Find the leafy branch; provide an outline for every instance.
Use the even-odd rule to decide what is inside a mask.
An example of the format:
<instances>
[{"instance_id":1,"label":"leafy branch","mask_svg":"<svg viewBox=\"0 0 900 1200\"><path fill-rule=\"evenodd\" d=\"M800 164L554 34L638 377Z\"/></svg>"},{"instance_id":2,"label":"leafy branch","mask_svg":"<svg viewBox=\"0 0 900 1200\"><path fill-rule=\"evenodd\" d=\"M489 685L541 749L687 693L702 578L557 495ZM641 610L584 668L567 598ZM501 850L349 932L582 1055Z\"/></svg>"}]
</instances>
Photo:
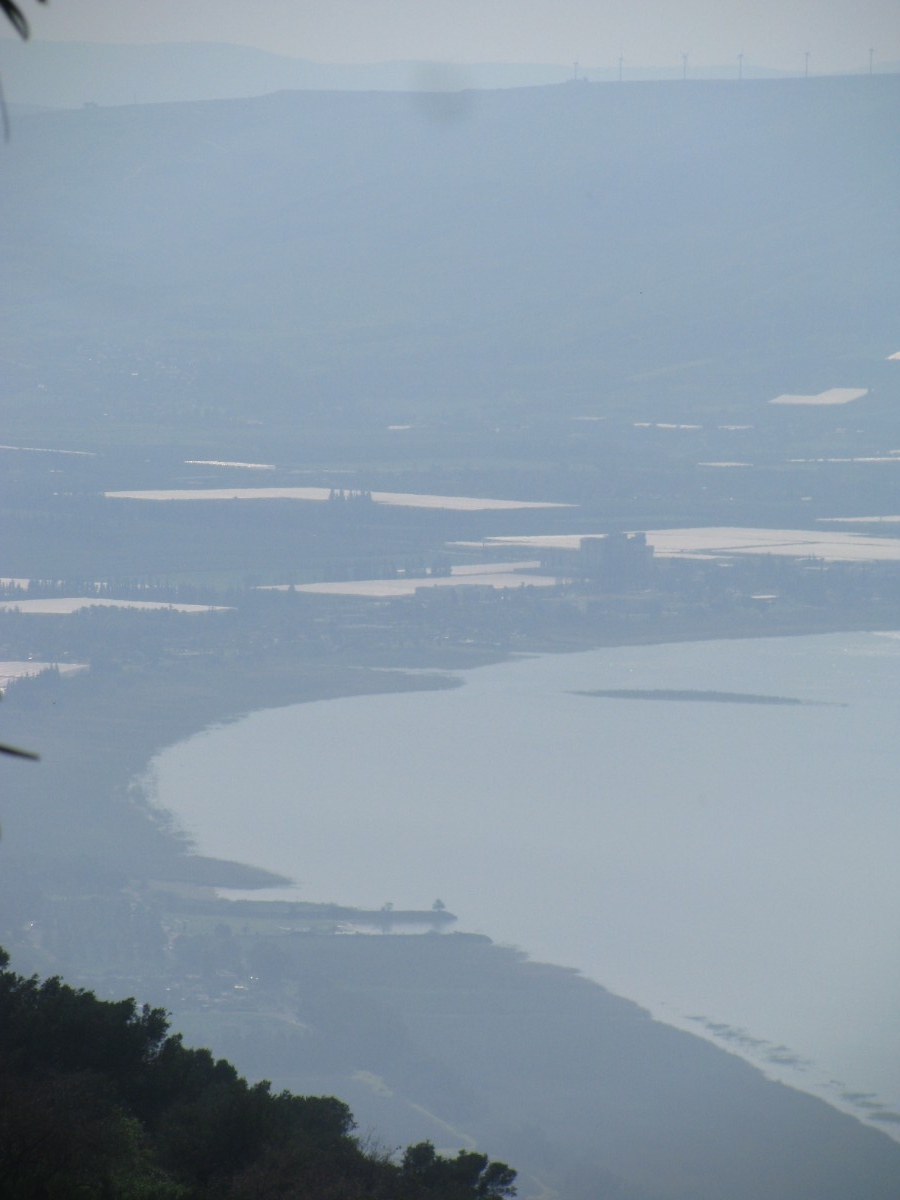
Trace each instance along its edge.
<instances>
[{"instance_id":1,"label":"leafy branch","mask_svg":"<svg viewBox=\"0 0 900 1200\"><path fill-rule=\"evenodd\" d=\"M30 760L38 761L40 757L37 753L8 745L4 744L0 744L0 753Z\"/></svg>"},{"instance_id":2,"label":"leafy branch","mask_svg":"<svg viewBox=\"0 0 900 1200\"><path fill-rule=\"evenodd\" d=\"M0 8L21 38L25 39L29 38L30 30L28 22L18 5L11 0L0 0ZM36 0L40 3L46 3L46 0Z\"/></svg>"},{"instance_id":3,"label":"leafy branch","mask_svg":"<svg viewBox=\"0 0 900 1200\"><path fill-rule=\"evenodd\" d=\"M40 760L40 755L32 751L26 750L6 744L0 743L0 753L29 760L36 761ZM2 699L2 692L0 692L0 699ZM5 0L0 0L1 4Z\"/></svg>"},{"instance_id":4,"label":"leafy branch","mask_svg":"<svg viewBox=\"0 0 900 1200\"><path fill-rule=\"evenodd\" d=\"M30 28L27 20L18 5L12 0L0 0L0 9L22 39L28 39L30 32ZM9 120L1 81L0 83L0 123L2 127L4 141L8 142L10 134ZM3 748L5 752L17 753L16 751ZM46 3L48 0L36 0L40 3Z\"/></svg>"}]
</instances>

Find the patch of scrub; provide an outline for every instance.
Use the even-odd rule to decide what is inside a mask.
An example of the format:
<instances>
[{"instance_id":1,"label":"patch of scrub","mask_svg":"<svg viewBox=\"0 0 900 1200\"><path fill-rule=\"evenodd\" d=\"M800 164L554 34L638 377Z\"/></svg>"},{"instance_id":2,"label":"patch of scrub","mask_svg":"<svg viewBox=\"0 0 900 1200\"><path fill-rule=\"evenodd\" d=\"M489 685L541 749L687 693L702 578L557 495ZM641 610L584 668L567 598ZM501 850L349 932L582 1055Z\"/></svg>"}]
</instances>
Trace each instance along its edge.
<instances>
[{"instance_id":1,"label":"patch of scrub","mask_svg":"<svg viewBox=\"0 0 900 1200\"><path fill-rule=\"evenodd\" d=\"M12 682L18 679L34 677L50 669L57 669L61 675L68 675L87 669L87 664L79 663L55 663L30 660L26 661L0 661L0 693Z\"/></svg>"}]
</instances>

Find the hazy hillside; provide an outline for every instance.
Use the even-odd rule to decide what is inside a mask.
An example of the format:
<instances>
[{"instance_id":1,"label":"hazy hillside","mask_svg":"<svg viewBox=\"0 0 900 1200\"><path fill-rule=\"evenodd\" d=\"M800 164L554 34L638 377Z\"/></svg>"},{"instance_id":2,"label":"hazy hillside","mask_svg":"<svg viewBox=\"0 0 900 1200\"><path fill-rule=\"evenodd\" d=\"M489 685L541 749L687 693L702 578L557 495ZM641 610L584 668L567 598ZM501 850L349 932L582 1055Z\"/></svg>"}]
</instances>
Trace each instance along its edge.
<instances>
[{"instance_id":1,"label":"hazy hillside","mask_svg":"<svg viewBox=\"0 0 900 1200\"><path fill-rule=\"evenodd\" d=\"M297 982L295 1007L303 1028L275 1026L248 1011L178 1016L191 1037L215 1035L217 1045L239 1065L271 1076L276 1085L336 1093L349 1101L360 1123L399 1138L430 1137L441 1146L471 1135L520 1167L522 1196L541 1195L540 1182L568 1200L754 1200L837 1200L855 1194L870 1200L893 1197L900 1147L809 1096L766 1080L739 1058L656 1022L641 1009L571 972L521 960L521 955L477 937L453 934L439 937L329 938L296 936L264 970L288 972Z\"/></svg>"},{"instance_id":2,"label":"hazy hillside","mask_svg":"<svg viewBox=\"0 0 900 1200\"><path fill-rule=\"evenodd\" d=\"M285 89L374 91L408 91L500 88L558 84L572 78L575 70L572 63L471 63L466 65L419 61L396 61L365 63L326 63L285 56L245 46L220 43L169 43L135 45L34 41L26 47L14 37L0 38L0 63L9 101L14 105L34 105L45 108L77 108L85 104L120 105L257 96ZM624 80L681 78L683 64L676 54L670 69L649 69L629 62ZM595 81L615 79L619 70L610 57L605 66L579 63L577 75ZM691 66L693 78L735 78L735 62L720 67ZM744 62L744 78L773 77L786 74ZM879 71L892 69L890 65L879 64Z\"/></svg>"},{"instance_id":3,"label":"hazy hillside","mask_svg":"<svg viewBox=\"0 0 900 1200\"><path fill-rule=\"evenodd\" d=\"M606 412L637 397L663 412L676 403L757 405L775 392L852 385L896 349L894 264L900 245L896 198L900 191L900 78L884 77L767 83L588 85L458 95L285 93L254 100L79 111L20 118L2 159L5 403L44 413L78 403L82 420L103 411L130 421L229 417L296 421L318 412L399 420L411 413L553 404L559 412Z\"/></svg>"},{"instance_id":4,"label":"hazy hillside","mask_svg":"<svg viewBox=\"0 0 900 1200\"><path fill-rule=\"evenodd\" d=\"M347 911L336 894L287 908L217 899L210 889L273 882L258 865L190 855L185 833L152 803L151 756L196 731L266 707L456 682L433 672L592 646L897 627L900 575L883 542L847 563L775 554L650 559L639 538L577 544L579 534L705 526L809 530L826 521L896 514L898 369L896 264L900 250L900 77L549 86L499 91L382 91L384 73L365 92L288 90L260 97L13 114L12 141L0 146L0 348L2 581L0 652L12 678L46 663L79 669L18 680L3 705L3 741L41 749L42 763L6 763L0 891L0 935L18 971L63 972L72 983L165 1005L186 1032L278 1086L339 1092L377 1137L477 1144L522 1168L522 1196L571 1200L894 1200L900 1148L881 1132L765 1078L735 1056L651 1020L642 1009L563 969L538 967L478 936L437 936L430 909L415 915L428 934L391 936L396 913ZM113 69L85 49L80 72L122 87L181 88L197 62L197 96L228 66L229 48L174 54L150 47ZM533 550L548 586L415 588L526 551L490 540L538 532L570 535L573 550ZM147 502L107 494L118 490L252 486L323 488L322 504L274 499ZM244 87L311 87L308 65L252 54L232 60ZM413 584L410 595L327 596L302 589L332 581ZM769 406L777 394L856 389L851 406ZM562 502L548 510L440 506L447 495ZM894 1129L898 1114L863 1091L841 1094L866 1119ZM375 503L378 491L424 494L434 506ZM116 602L209 607L205 613L115 607ZM257 809L263 769L241 803ZM398 760L398 792L413 792Z\"/></svg>"},{"instance_id":5,"label":"hazy hillside","mask_svg":"<svg viewBox=\"0 0 900 1200\"><path fill-rule=\"evenodd\" d=\"M465 67L439 63L394 61L365 64L322 63L225 43L168 43L136 45L34 41L27 46L10 38L0 40L0 63L9 99L16 105L35 105L47 108L78 108L85 104L120 105L206 100L259 96L285 89L371 91L459 90L465 88L517 87L559 83L572 77L572 65L492 63L475 64Z\"/></svg>"}]
</instances>

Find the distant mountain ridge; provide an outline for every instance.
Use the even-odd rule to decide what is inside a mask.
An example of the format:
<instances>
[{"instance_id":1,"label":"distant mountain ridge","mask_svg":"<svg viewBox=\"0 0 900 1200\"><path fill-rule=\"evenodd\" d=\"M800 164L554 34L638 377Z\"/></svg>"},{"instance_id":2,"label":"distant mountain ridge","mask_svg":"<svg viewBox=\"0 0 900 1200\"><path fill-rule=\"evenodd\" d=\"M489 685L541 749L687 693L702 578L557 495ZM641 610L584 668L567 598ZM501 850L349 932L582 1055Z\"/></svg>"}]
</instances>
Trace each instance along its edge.
<instances>
[{"instance_id":1,"label":"distant mountain ridge","mask_svg":"<svg viewBox=\"0 0 900 1200\"><path fill-rule=\"evenodd\" d=\"M14 106L77 108L85 104L118 105L255 97L281 90L422 91L510 88L571 83L573 76L593 82L617 80L618 63L578 65L543 63L477 63L467 65L421 61L399 61L362 64L317 62L226 43L167 43L140 45L32 41L25 45L11 38L0 39L0 68L8 101ZM683 66L677 55L671 68L649 68L624 61L622 78L627 81L681 79ZM735 79L738 73L737 57L732 64L689 66L689 79ZM742 65L744 79L781 78L793 74L746 62ZM878 64L878 73L899 70L900 64ZM794 75L803 74L801 57Z\"/></svg>"},{"instance_id":2,"label":"distant mountain ridge","mask_svg":"<svg viewBox=\"0 0 900 1200\"><path fill-rule=\"evenodd\" d=\"M896 197L900 194L900 76L801 80L568 86L447 94L285 92L255 99L81 110L20 117L2 156L0 288L16 301L4 320L6 395L79 396L80 414L153 410L181 421L197 405L240 421L377 415L387 425L441 410L506 406L564 413L633 411L689 420L727 404L730 420L776 420L766 402L784 392L812 393L838 385L876 390L897 346L895 263L900 255Z\"/></svg>"}]
</instances>

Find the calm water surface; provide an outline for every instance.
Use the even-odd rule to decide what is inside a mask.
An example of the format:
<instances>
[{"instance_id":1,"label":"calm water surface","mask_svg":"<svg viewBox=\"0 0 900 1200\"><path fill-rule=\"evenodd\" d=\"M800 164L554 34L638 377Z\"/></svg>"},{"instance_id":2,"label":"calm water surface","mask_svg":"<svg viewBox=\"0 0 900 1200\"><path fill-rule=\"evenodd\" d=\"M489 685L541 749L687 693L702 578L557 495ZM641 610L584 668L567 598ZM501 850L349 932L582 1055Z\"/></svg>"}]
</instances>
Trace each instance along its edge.
<instances>
[{"instance_id":1,"label":"calm water surface","mask_svg":"<svg viewBox=\"0 0 900 1200\"><path fill-rule=\"evenodd\" d=\"M460 689L324 701L258 713L233 726L203 734L165 752L154 764L159 802L179 816L202 852L268 867L297 879L296 898L364 906L427 907L439 896L460 919L460 926L521 947L537 958L577 967L612 990L637 1000L662 1019L703 1033L715 1021L719 1038L781 1077L865 1113L853 1091L900 1113L900 872L896 863L900 837L900 638L881 633L617 648L527 659L464 673ZM802 705L588 697L573 692L600 689L715 691L798 699Z\"/></svg>"}]
</instances>

